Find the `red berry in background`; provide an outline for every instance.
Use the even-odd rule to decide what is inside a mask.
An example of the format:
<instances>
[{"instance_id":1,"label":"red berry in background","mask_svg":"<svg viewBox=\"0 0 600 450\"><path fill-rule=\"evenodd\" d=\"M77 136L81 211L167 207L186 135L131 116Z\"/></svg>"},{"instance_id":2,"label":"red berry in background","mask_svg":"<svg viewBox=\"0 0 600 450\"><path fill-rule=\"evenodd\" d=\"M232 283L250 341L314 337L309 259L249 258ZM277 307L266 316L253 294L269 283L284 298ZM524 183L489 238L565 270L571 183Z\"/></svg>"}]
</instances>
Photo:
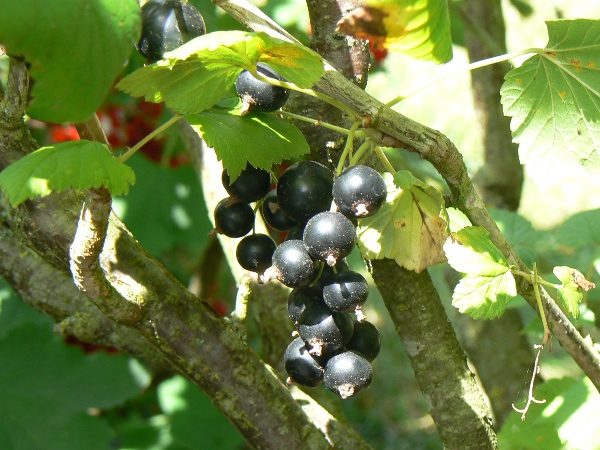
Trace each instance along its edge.
<instances>
[{"instance_id":1,"label":"red berry in background","mask_svg":"<svg viewBox=\"0 0 600 450\"><path fill-rule=\"evenodd\" d=\"M223 300L218 299L214 299L210 302L211 306L215 312L219 317L223 317L227 315L229 311L229 307L228 306Z\"/></svg>"},{"instance_id":2,"label":"red berry in background","mask_svg":"<svg viewBox=\"0 0 600 450\"><path fill-rule=\"evenodd\" d=\"M373 59L376 65L381 64L388 54L388 50L374 42L373 40L369 40L369 48L373 57Z\"/></svg>"},{"instance_id":3,"label":"red berry in background","mask_svg":"<svg viewBox=\"0 0 600 450\"><path fill-rule=\"evenodd\" d=\"M57 143L69 141L79 140L80 138L77 130L74 125L50 125L50 138L53 142Z\"/></svg>"}]
</instances>

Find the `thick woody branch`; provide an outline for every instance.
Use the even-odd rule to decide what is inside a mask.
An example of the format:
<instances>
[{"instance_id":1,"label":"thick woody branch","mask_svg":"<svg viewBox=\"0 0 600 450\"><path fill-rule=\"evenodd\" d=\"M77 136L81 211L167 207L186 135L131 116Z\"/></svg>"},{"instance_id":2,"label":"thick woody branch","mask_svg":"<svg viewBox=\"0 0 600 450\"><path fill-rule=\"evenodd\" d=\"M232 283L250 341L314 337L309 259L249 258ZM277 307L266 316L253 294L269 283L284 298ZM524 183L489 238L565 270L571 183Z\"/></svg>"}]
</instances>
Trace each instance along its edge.
<instances>
[{"instance_id":1,"label":"thick woody branch","mask_svg":"<svg viewBox=\"0 0 600 450\"><path fill-rule=\"evenodd\" d=\"M493 242L514 265L521 270L528 271L524 263L519 259L490 215L475 189L468 173L461 154L453 143L443 134L410 119L387 107L363 91L326 63L324 76L314 85L315 89L343 103L353 111L357 117L366 119L370 122L374 137L378 137L385 145L401 148L418 153L425 159L431 162L446 181L451 191L453 203L464 212L473 224L484 228L489 231ZM543 290L542 297L554 334L562 345L600 391L600 355L580 334L548 294ZM242 0L234 1L212 0L239 21L251 28L257 21L255 12L257 8ZM289 35L281 32L281 27L272 21L265 23L264 14L260 13L262 17L260 24L261 32L270 27L269 34L289 41ZM535 309L535 302L531 292L531 285L521 282L520 291Z\"/></svg>"}]
</instances>

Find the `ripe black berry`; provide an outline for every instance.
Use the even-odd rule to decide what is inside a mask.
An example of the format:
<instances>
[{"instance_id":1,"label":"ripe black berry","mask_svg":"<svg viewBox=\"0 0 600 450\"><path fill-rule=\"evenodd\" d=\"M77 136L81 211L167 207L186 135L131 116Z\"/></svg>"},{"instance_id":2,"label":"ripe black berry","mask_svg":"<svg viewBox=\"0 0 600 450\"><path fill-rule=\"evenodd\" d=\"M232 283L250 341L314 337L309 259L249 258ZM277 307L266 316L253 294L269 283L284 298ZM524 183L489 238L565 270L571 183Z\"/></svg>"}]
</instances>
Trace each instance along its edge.
<instances>
[{"instance_id":1,"label":"ripe black berry","mask_svg":"<svg viewBox=\"0 0 600 450\"><path fill-rule=\"evenodd\" d=\"M352 312L357 306L361 306L367 299L369 292L368 284L366 280L360 273L352 271L347 271L335 274L328 283L323 286L323 299L325 303L331 310L339 312Z\"/></svg>"},{"instance_id":2,"label":"ripe black berry","mask_svg":"<svg viewBox=\"0 0 600 450\"><path fill-rule=\"evenodd\" d=\"M162 59L164 53L175 49L191 39L205 34L206 30L203 17L193 5L179 0L148 1L141 9L142 29L142 34L137 46L140 53L150 62L155 62Z\"/></svg>"},{"instance_id":3,"label":"ripe black berry","mask_svg":"<svg viewBox=\"0 0 600 450\"><path fill-rule=\"evenodd\" d=\"M272 189L264 198L261 208L263 218L268 226L278 231L287 231L294 227L297 224L283 211L278 202L276 189Z\"/></svg>"},{"instance_id":4,"label":"ripe black berry","mask_svg":"<svg viewBox=\"0 0 600 450\"><path fill-rule=\"evenodd\" d=\"M356 239L356 230L353 223L341 213L328 211L317 214L308 221L304 229L303 238L309 252L312 256L326 261L328 265L335 265L338 259L346 257L353 250Z\"/></svg>"},{"instance_id":5,"label":"ripe black berry","mask_svg":"<svg viewBox=\"0 0 600 450\"><path fill-rule=\"evenodd\" d=\"M305 223L301 225L297 225L290 229L287 235L286 236L285 240L302 240L303 236L304 228Z\"/></svg>"},{"instance_id":6,"label":"ripe black berry","mask_svg":"<svg viewBox=\"0 0 600 450\"><path fill-rule=\"evenodd\" d=\"M324 370L317 360L311 355L305 345L304 341L300 338L295 338L288 346L284 355L284 363L286 371L291 380L298 384L311 387L318 386L322 381Z\"/></svg>"},{"instance_id":7,"label":"ripe black berry","mask_svg":"<svg viewBox=\"0 0 600 450\"><path fill-rule=\"evenodd\" d=\"M272 256L277 246L270 236L263 234L253 234L243 238L238 244L236 251L236 256L239 263L244 269L262 274L265 270L271 266L272 262Z\"/></svg>"},{"instance_id":8,"label":"ripe black berry","mask_svg":"<svg viewBox=\"0 0 600 450\"><path fill-rule=\"evenodd\" d=\"M273 255L272 262L272 267L274 276L285 285L289 287L301 287L307 285L315 278L318 267L308 252L303 242L299 240L290 240L282 243L278 246Z\"/></svg>"},{"instance_id":9,"label":"ripe black berry","mask_svg":"<svg viewBox=\"0 0 600 450\"><path fill-rule=\"evenodd\" d=\"M272 85L257 79L248 70L244 70L238 77L236 81L236 88L237 94L242 100L244 104L243 111L256 111L269 112L274 111L282 107L289 97L289 91L281 87ZM282 77L265 64L261 63L257 63L257 72L266 77L282 81L284 81Z\"/></svg>"},{"instance_id":10,"label":"ripe black berry","mask_svg":"<svg viewBox=\"0 0 600 450\"><path fill-rule=\"evenodd\" d=\"M298 323L306 307L315 303L322 303L322 292L320 288L308 286L308 287L294 289L288 296L288 314L290 318L294 323Z\"/></svg>"},{"instance_id":11,"label":"ripe black berry","mask_svg":"<svg viewBox=\"0 0 600 450\"><path fill-rule=\"evenodd\" d=\"M323 269L319 278L319 283L321 287L324 286L330 282L336 274L336 273L348 271L349 267L345 259L341 259L336 262L337 263L333 266L324 265Z\"/></svg>"},{"instance_id":12,"label":"ripe black berry","mask_svg":"<svg viewBox=\"0 0 600 450\"><path fill-rule=\"evenodd\" d=\"M215 227L218 232L229 237L242 237L252 230L254 223L254 213L250 205L235 198L231 197L227 197L218 203L214 211Z\"/></svg>"},{"instance_id":13,"label":"ripe black berry","mask_svg":"<svg viewBox=\"0 0 600 450\"><path fill-rule=\"evenodd\" d=\"M372 368L370 363L365 358L354 352L350 351L346 351L330 358L326 365L324 376L324 383L327 388L337 393L344 399L352 396L370 384L372 377Z\"/></svg>"},{"instance_id":14,"label":"ripe black berry","mask_svg":"<svg viewBox=\"0 0 600 450\"><path fill-rule=\"evenodd\" d=\"M346 348L359 353L369 361L373 361L379 353L381 345L380 335L376 327L369 322L363 320L363 321L355 323L353 336L350 341L346 344Z\"/></svg>"},{"instance_id":15,"label":"ripe black berry","mask_svg":"<svg viewBox=\"0 0 600 450\"><path fill-rule=\"evenodd\" d=\"M225 169L222 174L222 183L226 190L231 196L236 197L248 203L254 202L264 197L269 192L270 186L270 173L264 170L255 168L248 164L238 177L231 183L229 175Z\"/></svg>"},{"instance_id":16,"label":"ripe black berry","mask_svg":"<svg viewBox=\"0 0 600 450\"><path fill-rule=\"evenodd\" d=\"M308 303L298 322L298 332L309 348L311 354L325 357L343 348L352 336L354 323L352 318L349 314L343 313L337 313L332 311L322 303Z\"/></svg>"},{"instance_id":17,"label":"ripe black berry","mask_svg":"<svg viewBox=\"0 0 600 450\"><path fill-rule=\"evenodd\" d=\"M335 181L333 187L333 198L340 212L349 217L361 218L371 216L382 206L386 199L387 191L385 183L382 176L376 171L368 166L358 165L345 170Z\"/></svg>"},{"instance_id":18,"label":"ripe black berry","mask_svg":"<svg viewBox=\"0 0 600 450\"><path fill-rule=\"evenodd\" d=\"M318 213L330 210L332 198L333 174L331 170L319 163L312 161L302 161L290 166L279 179L277 187L277 193L280 206L293 220L300 224L306 223L312 217Z\"/></svg>"}]
</instances>

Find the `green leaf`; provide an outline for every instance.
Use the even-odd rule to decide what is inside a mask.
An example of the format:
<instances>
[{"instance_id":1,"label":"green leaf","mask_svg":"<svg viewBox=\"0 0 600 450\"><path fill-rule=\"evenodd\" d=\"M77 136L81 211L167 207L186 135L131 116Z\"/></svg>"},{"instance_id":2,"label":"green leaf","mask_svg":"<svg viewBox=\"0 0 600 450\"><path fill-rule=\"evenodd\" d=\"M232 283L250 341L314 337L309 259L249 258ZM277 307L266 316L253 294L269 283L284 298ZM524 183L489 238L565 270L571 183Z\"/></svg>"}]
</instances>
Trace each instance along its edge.
<instances>
[{"instance_id":1,"label":"green leaf","mask_svg":"<svg viewBox=\"0 0 600 450\"><path fill-rule=\"evenodd\" d=\"M160 384L158 391L158 398L161 408L170 419L173 442L185 448L194 449L238 448L242 445L243 440L240 435L227 420L223 415L199 389L181 376L176 376ZM199 433L198 424L202 424L202 431Z\"/></svg>"},{"instance_id":2,"label":"green leaf","mask_svg":"<svg viewBox=\"0 0 600 450\"><path fill-rule=\"evenodd\" d=\"M405 0L365 0L362 5L346 16L338 24L338 29L343 33L370 40L374 46L402 53L415 58L434 61L440 63L449 61L452 57L452 41L450 31L450 18L446 0L413 0L409 2Z\"/></svg>"},{"instance_id":3,"label":"green leaf","mask_svg":"<svg viewBox=\"0 0 600 450\"><path fill-rule=\"evenodd\" d=\"M6 194L11 204L15 206L31 198L46 196L53 192L60 192L71 188L81 190L104 186L114 195L124 194L135 181L135 175L131 169L113 157L106 145L96 142L81 140L61 143L41 148L15 162L0 172L0 187Z\"/></svg>"},{"instance_id":4,"label":"green leaf","mask_svg":"<svg viewBox=\"0 0 600 450\"><path fill-rule=\"evenodd\" d=\"M43 324L51 327L52 322L50 318L40 313L24 303L14 292L8 283L2 278L0 278L0 340L4 338L10 331L26 324Z\"/></svg>"},{"instance_id":5,"label":"green leaf","mask_svg":"<svg viewBox=\"0 0 600 450\"><path fill-rule=\"evenodd\" d=\"M600 43L597 38L600 33L600 20L579 19L551 21L547 22L549 41L546 49L527 60L521 67L512 70L507 74L501 92L504 114L511 117L511 128L514 141L518 143L521 162L525 164L533 163L539 158L559 158L563 164L575 163L593 170L600 170L600 78L597 73L600 66Z\"/></svg>"},{"instance_id":6,"label":"green leaf","mask_svg":"<svg viewBox=\"0 0 600 450\"><path fill-rule=\"evenodd\" d=\"M258 61L267 63L288 81L304 88L311 87L321 76L324 70L323 62L319 55L307 48L300 45L275 39L263 33L254 33L238 31L218 31L195 38L177 49L164 55L165 59L140 69L121 80L117 87L133 96L144 96L146 100L154 102L164 102L168 107L181 114L192 114L201 112L217 104L222 98L234 92L235 79L243 69L254 70Z\"/></svg>"},{"instance_id":7,"label":"green leaf","mask_svg":"<svg viewBox=\"0 0 600 450\"><path fill-rule=\"evenodd\" d=\"M550 380L536 387L535 398L547 400L545 404L532 404L523 422L519 413L509 415L498 435L499 447L504 450L536 450L540 449L549 450L598 450L600 440L600 429L597 425L600 420L600 395L589 379L560 378ZM519 402L516 406L522 406Z\"/></svg>"},{"instance_id":8,"label":"green leaf","mask_svg":"<svg viewBox=\"0 0 600 450\"><path fill-rule=\"evenodd\" d=\"M140 28L139 6L137 0L61 0L59 8L56 3L42 0L0 0L0 41L7 49L7 54L24 57L31 66L31 74L35 82L31 92L32 100L27 112L31 117L52 122L81 122L90 117L100 106L110 89L115 78L122 69L139 36Z\"/></svg>"},{"instance_id":9,"label":"green leaf","mask_svg":"<svg viewBox=\"0 0 600 450\"><path fill-rule=\"evenodd\" d=\"M490 209L491 215L497 224L499 228L520 258L524 260L526 264L531 265L536 259L536 253L535 248L540 236L540 232L534 229L530 221L524 217L514 212L501 209Z\"/></svg>"},{"instance_id":10,"label":"green leaf","mask_svg":"<svg viewBox=\"0 0 600 450\"><path fill-rule=\"evenodd\" d=\"M210 147L214 148L218 158L223 164L232 179L236 178L249 162L254 167L270 170L272 165L287 159L293 159L310 152L309 147L304 137L298 128L290 122L271 114L259 113L242 117L235 111L216 108L187 118L192 127L206 142Z\"/></svg>"},{"instance_id":11,"label":"green leaf","mask_svg":"<svg viewBox=\"0 0 600 450\"><path fill-rule=\"evenodd\" d=\"M369 259L394 259L401 267L419 272L430 266L443 261L444 255L441 247L447 235L447 219L441 194L433 188L415 178L407 171L400 171L394 176L389 173L384 173L388 194L386 202L376 215L360 220L357 230L358 242L365 257Z\"/></svg>"},{"instance_id":12,"label":"green leaf","mask_svg":"<svg viewBox=\"0 0 600 450\"><path fill-rule=\"evenodd\" d=\"M574 248L588 248L594 246L600 246L600 209L581 212L572 216L559 226L557 230L556 235L559 245Z\"/></svg>"},{"instance_id":13,"label":"green leaf","mask_svg":"<svg viewBox=\"0 0 600 450\"><path fill-rule=\"evenodd\" d=\"M110 355L95 353L87 356L79 349L67 346L52 331L50 325L27 324L11 331L0 342L0 359L2 363L0 374L0 435L8 439L8 448L18 450L41 449L79 449L102 450L109 448L112 436L104 418L90 416L85 412L90 408L106 408L121 404L148 386L151 377L145 372L141 378L132 372L130 359L122 355Z\"/></svg>"},{"instance_id":14,"label":"green leaf","mask_svg":"<svg viewBox=\"0 0 600 450\"><path fill-rule=\"evenodd\" d=\"M455 288L452 299L453 305L462 313L468 314L474 318L492 319L502 315L509 301L517 297L516 284L508 262L498 248L491 242L489 234L486 230L480 227L470 226L450 235L443 246L449 263L455 270L467 274Z\"/></svg>"},{"instance_id":15,"label":"green leaf","mask_svg":"<svg viewBox=\"0 0 600 450\"><path fill-rule=\"evenodd\" d=\"M579 305L583 300L583 292L595 287L595 285L586 280L582 273L567 266L558 266L553 269L554 275L558 278L561 283L561 287L557 291L557 296L560 303L567 312L575 318L579 317Z\"/></svg>"}]
</instances>

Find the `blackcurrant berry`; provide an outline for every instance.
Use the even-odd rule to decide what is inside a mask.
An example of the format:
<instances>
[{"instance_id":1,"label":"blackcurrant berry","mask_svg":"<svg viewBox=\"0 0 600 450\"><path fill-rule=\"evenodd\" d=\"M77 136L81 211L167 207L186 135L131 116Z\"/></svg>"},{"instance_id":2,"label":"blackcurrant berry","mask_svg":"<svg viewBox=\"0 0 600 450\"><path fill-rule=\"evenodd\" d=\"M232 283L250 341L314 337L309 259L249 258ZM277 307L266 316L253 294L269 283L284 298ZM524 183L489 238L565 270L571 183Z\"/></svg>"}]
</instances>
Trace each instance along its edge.
<instances>
[{"instance_id":1,"label":"blackcurrant berry","mask_svg":"<svg viewBox=\"0 0 600 450\"><path fill-rule=\"evenodd\" d=\"M307 287L294 289L288 296L288 314L290 318L294 323L298 323L302 314L307 307L315 303L322 303L322 290L318 287Z\"/></svg>"},{"instance_id":2,"label":"blackcurrant berry","mask_svg":"<svg viewBox=\"0 0 600 450\"><path fill-rule=\"evenodd\" d=\"M222 174L222 183L226 190L230 195L246 202L251 203L263 198L269 192L270 186L270 173L264 170L255 168L248 164L238 177L231 183L229 175L225 169Z\"/></svg>"},{"instance_id":3,"label":"blackcurrant berry","mask_svg":"<svg viewBox=\"0 0 600 450\"><path fill-rule=\"evenodd\" d=\"M360 273L352 271L348 271L335 274L328 283L324 284L323 289L323 299L325 303L331 310L339 312L350 312L356 309L357 306L361 306L366 300L369 293L369 289L367 281Z\"/></svg>"},{"instance_id":4,"label":"blackcurrant berry","mask_svg":"<svg viewBox=\"0 0 600 450\"><path fill-rule=\"evenodd\" d=\"M372 367L368 360L356 353L351 351L346 351L330 358L326 365L324 376L324 383L327 388L337 393L344 399L354 395L370 384L372 377Z\"/></svg>"},{"instance_id":5,"label":"blackcurrant berry","mask_svg":"<svg viewBox=\"0 0 600 450\"><path fill-rule=\"evenodd\" d=\"M292 165L286 170L280 178L277 185L277 193L280 206L293 220L300 224L306 223L312 217L318 213L330 210L332 198L333 174L331 170L319 163L312 161L303 161Z\"/></svg>"},{"instance_id":6,"label":"blackcurrant berry","mask_svg":"<svg viewBox=\"0 0 600 450\"><path fill-rule=\"evenodd\" d=\"M203 18L197 9L186 1L176 0L165 0L154 1L150 0L141 7L142 31L141 38L137 45L138 50L150 62L155 62L162 59L164 53L175 49L191 39L205 34L206 30Z\"/></svg>"},{"instance_id":7,"label":"blackcurrant berry","mask_svg":"<svg viewBox=\"0 0 600 450\"><path fill-rule=\"evenodd\" d=\"M273 275L286 286L295 288L307 285L314 279L317 273L318 267L308 252L303 242L299 240L290 240L282 243L278 246L273 255L272 262L272 267Z\"/></svg>"},{"instance_id":8,"label":"blackcurrant berry","mask_svg":"<svg viewBox=\"0 0 600 450\"><path fill-rule=\"evenodd\" d=\"M369 322L363 320L354 324L354 331L351 340L346 344L346 348L359 353L369 361L373 361L379 353L381 345L380 335L379 332L375 326Z\"/></svg>"},{"instance_id":9,"label":"blackcurrant berry","mask_svg":"<svg viewBox=\"0 0 600 450\"><path fill-rule=\"evenodd\" d=\"M356 230L354 224L346 217L342 213L328 211L317 214L308 221L305 227L303 235L303 240L306 245L309 252L313 257L322 259L329 265L335 265L338 259L346 257L353 250L356 239Z\"/></svg>"},{"instance_id":10,"label":"blackcurrant berry","mask_svg":"<svg viewBox=\"0 0 600 450\"><path fill-rule=\"evenodd\" d=\"M287 231L294 227L296 224L283 210L278 203L277 192L275 188L265 195L261 208L262 215L264 220L269 227L278 231ZM300 234L300 239L302 238Z\"/></svg>"},{"instance_id":11,"label":"blackcurrant berry","mask_svg":"<svg viewBox=\"0 0 600 450\"><path fill-rule=\"evenodd\" d=\"M256 111L269 112L274 111L282 107L289 97L289 92L287 89L264 82L254 77L248 70L244 70L238 77L236 81L236 87L237 95L241 98L244 105L243 110L247 112L252 111ZM263 63L257 63L257 72L263 76L281 81L286 81L272 69Z\"/></svg>"},{"instance_id":12,"label":"blackcurrant berry","mask_svg":"<svg viewBox=\"0 0 600 450\"><path fill-rule=\"evenodd\" d=\"M302 385L312 387L316 386L322 382L324 370L317 360L311 355L305 345L304 341L300 338L295 338L288 346L284 354L284 363L286 371L291 380L296 383Z\"/></svg>"},{"instance_id":13,"label":"blackcurrant berry","mask_svg":"<svg viewBox=\"0 0 600 450\"><path fill-rule=\"evenodd\" d=\"M375 170L367 166L361 165L357 165L345 170L335 181L333 187L333 198L340 212L349 217L363 218L373 215L383 204L386 200L387 192L386 186L383 177Z\"/></svg>"},{"instance_id":14,"label":"blackcurrant berry","mask_svg":"<svg viewBox=\"0 0 600 450\"><path fill-rule=\"evenodd\" d=\"M350 340L353 332L354 321L350 315L345 313L337 313L332 311L322 303L309 303L306 307L302 314L298 323L298 332L309 348L312 355L326 357L343 348L346 343Z\"/></svg>"},{"instance_id":15,"label":"blackcurrant berry","mask_svg":"<svg viewBox=\"0 0 600 450\"><path fill-rule=\"evenodd\" d=\"M215 227L218 232L229 237L242 237L253 229L255 216L253 211L249 204L232 197L227 197L218 203L214 211Z\"/></svg>"},{"instance_id":16,"label":"blackcurrant berry","mask_svg":"<svg viewBox=\"0 0 600 450\"><path fill-rule=\"evenodd\" d=\"M247 270L262 274L265 270L271 266L273 254L276 248L276 244L270 236L263 234L252 234L243 238L238 244L236 251L236 256L240 266Z\"/></svg>"}]
</instances>

